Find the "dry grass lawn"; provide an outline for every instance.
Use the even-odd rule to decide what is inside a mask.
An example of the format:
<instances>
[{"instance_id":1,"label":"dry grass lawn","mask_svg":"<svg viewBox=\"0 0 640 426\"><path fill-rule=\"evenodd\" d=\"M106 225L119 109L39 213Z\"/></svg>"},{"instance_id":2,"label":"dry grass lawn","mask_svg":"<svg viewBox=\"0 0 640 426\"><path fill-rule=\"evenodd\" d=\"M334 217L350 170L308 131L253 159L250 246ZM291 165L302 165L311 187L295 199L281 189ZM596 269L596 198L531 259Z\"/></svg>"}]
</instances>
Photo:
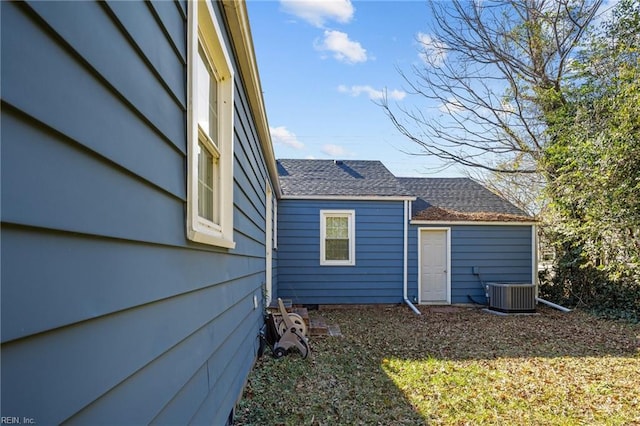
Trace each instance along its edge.
<instances>
[{"instance_id":1,"label":"dry grass lawn","mask_svg":"<svg viewBox=\"0 0 640 426\"><path fill-rule=\"evenodd\" d=\"M312 354L304 361L297 353L276 361L268 352L257 363L236 414L236 424L243 425L475 425L481 424L512 425L640 425L640 326L598 319L579 311L566 314L543 307L536 316L499 316L470 308L443 309L422 307L423 316L416 316L405 306L324 307L311 315L320 315L329 323L340 325L343 337L313 337L311 341Z\"/></svg>"}]
</instances>

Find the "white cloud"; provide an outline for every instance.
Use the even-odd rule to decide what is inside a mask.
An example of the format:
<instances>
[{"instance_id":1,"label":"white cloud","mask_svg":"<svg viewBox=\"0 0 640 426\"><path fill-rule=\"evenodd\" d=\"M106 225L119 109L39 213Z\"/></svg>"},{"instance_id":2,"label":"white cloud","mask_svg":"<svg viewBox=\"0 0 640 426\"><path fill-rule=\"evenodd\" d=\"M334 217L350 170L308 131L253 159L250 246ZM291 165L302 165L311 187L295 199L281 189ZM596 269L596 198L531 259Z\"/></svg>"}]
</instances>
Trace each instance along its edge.
<instances>
[{"instance_id":1,"label":"white cloud","mask_svg":"<svg viewBox=\"0 0 640 426\"><path fill-rule=\"evenodd\" d=\"M449 98L446 103L444 103L439 106L439 110L445 113L447 113L451 114L460 112L466 110L463 106L457 99L453 98Z\"/></svg>"},{"instance_id":2,"label":"white cloud","mask_svg":"<svg viewBox=\"0 0 640 426\"><path fill-rule=\"evenodd\" d=\"M446 57L448 46L443 42L427 34L422 33L418 33L417 38L419 45L419 51L418 55L425 64L436 67L442 65Z\"/></svg>"},{"instance_id":3,"label":"white cloud","mask_svg":"<svg viewBox=\"0 0 640 426\"><path fill-rule=\"evenodd\" d=\"M352 63L364 62L368 60L366 51L359 42L350 40L348 34L334 30L324 30L324 37L322 41L316 41L315 46L316 50L333 52L334 58L342 62Z\"/></svg>"},{"instance_id":4,"label":"white cloud","mask_svg":"<svg viewBox=\"0 0 640 426\"><path fill-rule=\"evenodd\" d=\"M321 152L328 155L332 157L344 157L348 155L349 154L347 150L345 148L338 145L332 144L326 144L322 146Z\"/></svg>"},{"instance_id":5,"label":"white cloud","mask_svg":"<svg viewBox=\"0 0 640 426\"><path fill-rule=\"evenodd\" d=\"M375 89L368 85L362 86L360 85L348 87L344 85L338 86L338 91L342 93L347 93L355 97L359 96L364 93L372 100L379 100L383 99L386 93L387 98L393 100L403 100L406 96L406 92L399 90L395 89L390 91L386 89L379 90Z\"/></svg>"},{"instance_id":6,"label":"white cloud","mask_svg":"<svg viewBox=\"0 0 640 426\"><path fill-rule=\"evenodd\" d=\"M350 0L281 0L280 3L284 11L300 18L317 27L322 27L326 21L333 20L342 23L348 23L352 18L355 10Z\"/></svg>"},{"instance_id":7,"label":"white cloud","mask_svg":"<svg viewBox=\"0 0 640 426\"><path fill-rule=\"evenodd\" d=\"M294 133L290 131L284 126L277 127L269 127L272 139L275 144L280 144L297 149L304 149L304 144L298 141L297 137Z\"/></svg>"}]
</instances>

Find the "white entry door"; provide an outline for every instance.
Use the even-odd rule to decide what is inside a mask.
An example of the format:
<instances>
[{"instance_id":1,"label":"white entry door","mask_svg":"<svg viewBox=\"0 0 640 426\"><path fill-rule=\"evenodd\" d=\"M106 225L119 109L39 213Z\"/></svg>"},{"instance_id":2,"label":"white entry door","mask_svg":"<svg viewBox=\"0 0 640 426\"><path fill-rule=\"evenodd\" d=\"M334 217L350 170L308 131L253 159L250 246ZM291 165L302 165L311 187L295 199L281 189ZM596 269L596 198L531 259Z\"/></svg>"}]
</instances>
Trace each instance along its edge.
<instances>
[{"instance_id":1,"label":"white entry door","mask_svg":"<svg viewBox=\"0 0 640 426\"><path fill-rule=\"evenodd\" d=\"M421 230L420 235L420 303L450 303L449 278L449 259L448 236L448 230Z\"/></svg>"}]
</instances>

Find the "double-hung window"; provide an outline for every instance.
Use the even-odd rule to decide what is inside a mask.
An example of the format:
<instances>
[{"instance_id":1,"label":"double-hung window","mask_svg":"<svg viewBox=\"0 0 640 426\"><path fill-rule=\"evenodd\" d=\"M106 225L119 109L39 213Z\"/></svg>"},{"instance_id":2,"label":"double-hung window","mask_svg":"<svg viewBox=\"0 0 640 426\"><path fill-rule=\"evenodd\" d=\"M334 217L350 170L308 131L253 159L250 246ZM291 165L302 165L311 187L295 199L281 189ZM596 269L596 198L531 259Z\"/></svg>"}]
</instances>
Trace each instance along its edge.
<instances>
[{"instance_id":1,"label":"double-hung window","mask_svg":"<svg viewBox=\"0 0 640 426\"><path fill-rule=\"evenodd\" d=\"M321 228L320 249L320 265L351 266L355 265L355 210L321 210L320 215Z\"/></svg>"},{"instance_id":2,"label":"double-hung window","mask_svg":"<svg viewBox=\"0 0 640 426\"><path fill-rule=\"evenodd\" d=\"M187 165L187 236L194 241L229 248L234 248L233 234L233 70L220 28L209 0L189 2L189 23L187 78L187 108L188 136Z\"/></svg>"}]
</instances>

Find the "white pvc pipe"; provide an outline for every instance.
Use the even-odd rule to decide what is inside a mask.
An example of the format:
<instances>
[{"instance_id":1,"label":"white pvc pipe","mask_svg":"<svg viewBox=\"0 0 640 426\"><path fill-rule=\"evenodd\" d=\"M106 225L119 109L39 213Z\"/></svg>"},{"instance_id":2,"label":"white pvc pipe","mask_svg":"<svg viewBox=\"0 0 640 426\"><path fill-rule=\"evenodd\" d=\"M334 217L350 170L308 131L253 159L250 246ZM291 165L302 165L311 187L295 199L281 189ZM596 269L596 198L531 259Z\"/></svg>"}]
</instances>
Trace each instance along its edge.
<instances>
[{"instance_id":1,"label":"white pvc pipe","mask_svg":"<svg viewBox=\"0 0 640 426\"><path fill-rule=\"evenodd\" d=\"M403 204L403 261L403 298L405 301L408 300L407 292L408 280L408 264L407 260L408 248L408 226L407 219L408 201L404 199Z\"/></svg>"},{"instance_id":2,"label":"white pvc pipe","mask_svg":"<svg viewBox=\"0 0 640 426\"><path fill-rule=\"evenodd\" d=\"M409 201L404 199L404 218L403 220L404 224L403 257L403 297L404 301L417 315L421 315L421 313L408 299L407 291L408 283L408 232L409 210Z\"/></svg>"},{"instance_id":3,"label":"white pvc pipe","mask_svg":"<svg viewBox=\"0 0 640 426\"><path fill-rule=\"evenodd\" d=\"M546 300L536 297L536 301L540 303L542 303L566 313L571 312L571 309L561 306Z\"/></svg>"},{"instance_id":4,"label":"white pvc pipe","mask_svg":"<svg viewBox=\"0 0 640 426\"><path fill-rule=\"evenodd\" d=\"M405 297L404 301L417 315L421 315L421 312L406 298Z\"/></svg>"}]
</instances>

